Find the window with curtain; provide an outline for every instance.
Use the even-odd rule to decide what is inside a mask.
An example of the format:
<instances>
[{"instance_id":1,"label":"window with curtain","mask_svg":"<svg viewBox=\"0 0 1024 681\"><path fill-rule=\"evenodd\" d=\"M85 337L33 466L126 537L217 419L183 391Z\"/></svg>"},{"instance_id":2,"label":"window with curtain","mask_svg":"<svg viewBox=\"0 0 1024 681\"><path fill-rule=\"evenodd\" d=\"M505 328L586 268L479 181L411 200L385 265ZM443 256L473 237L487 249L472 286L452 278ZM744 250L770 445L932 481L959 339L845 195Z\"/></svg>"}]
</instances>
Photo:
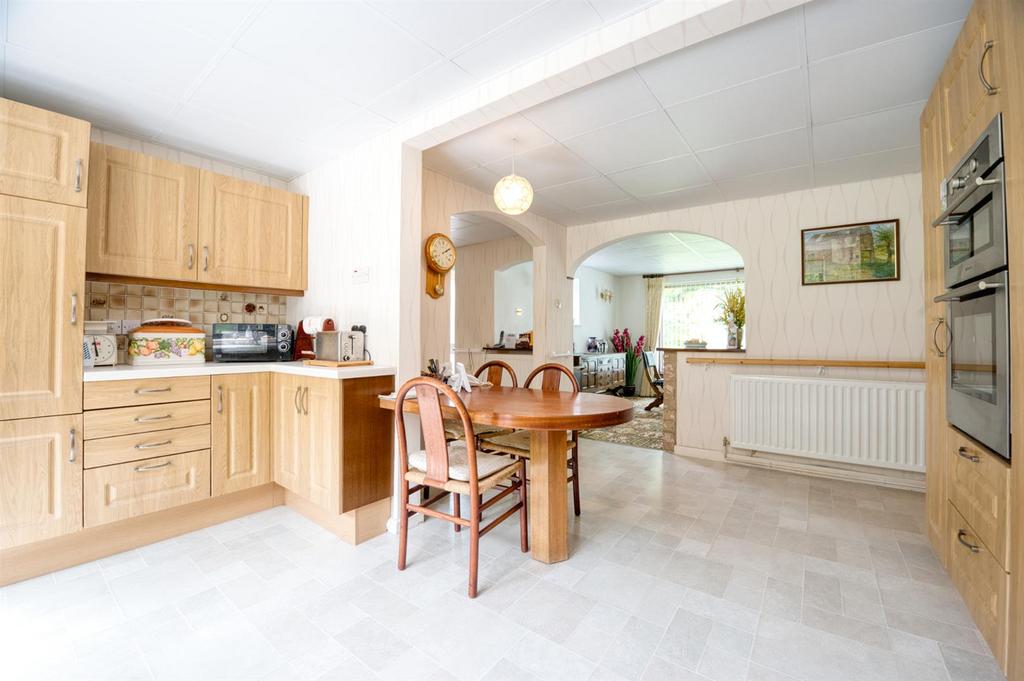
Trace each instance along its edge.
<instances>
[{"instance_id":1,"label":"window with curtain","mask_svg":"<svg viewBox=\"0 0 1024 681\"><path fill-rule=\"evenodd\" d=\"M737 288L745 291L745 280L740 278L720 281L697 281L682 283L666 283L662 296L660 345L666 347L683 347L686 340L701 339L707 342L709 348L726 348L728 340L728 328L722 323L714 320L722 313L718 307L725 292Z\"/></svg>"}]
</instances>

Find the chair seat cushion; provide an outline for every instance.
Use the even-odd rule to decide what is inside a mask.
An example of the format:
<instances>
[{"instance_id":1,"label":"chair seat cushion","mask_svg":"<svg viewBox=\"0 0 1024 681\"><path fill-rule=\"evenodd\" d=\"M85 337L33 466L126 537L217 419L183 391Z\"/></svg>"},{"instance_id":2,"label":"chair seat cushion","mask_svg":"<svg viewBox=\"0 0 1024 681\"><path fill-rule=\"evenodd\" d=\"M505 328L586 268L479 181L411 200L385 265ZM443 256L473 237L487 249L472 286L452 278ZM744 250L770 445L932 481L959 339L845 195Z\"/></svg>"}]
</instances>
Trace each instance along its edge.
<instances>
[{"instance_id":1,"label":"chair seat cushion","mask_svg":"<svg viewBox=\"0 0 1024 681\"><path fill-rule=\"evenodd\" d=\"M519 455L528 456L530 449L530 432L525 430L518 430L511 433L483 437L483 446L505 452ZM570 449L575 445L571 433L567 433L567 444Z\"/></svg>"},{"instance_id":2,"label":"chair seat cushion","mask_svg":"<svg viewBox=\"0 0 1024 681\"><path fill-rule=\"evenodd\" d=\"M468 451L464 441L449 442L448 450L449 470L448 474L451 479L465 482L469 481ZM477 475L480 480L514 464L508 457L485 452L477 452ZM425 449L409 453L409 467L426 474L427 468L427 458Z\"/></svg>"}]
</instances>

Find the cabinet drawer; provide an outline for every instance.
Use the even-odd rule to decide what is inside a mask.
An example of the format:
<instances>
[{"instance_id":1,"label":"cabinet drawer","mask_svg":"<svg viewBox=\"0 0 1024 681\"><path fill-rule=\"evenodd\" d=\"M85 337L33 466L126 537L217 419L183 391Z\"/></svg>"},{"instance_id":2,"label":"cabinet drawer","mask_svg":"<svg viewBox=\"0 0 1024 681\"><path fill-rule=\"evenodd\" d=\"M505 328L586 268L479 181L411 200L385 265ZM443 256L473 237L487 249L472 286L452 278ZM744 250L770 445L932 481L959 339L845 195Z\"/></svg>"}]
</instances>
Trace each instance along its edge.
<instances>
[{"instance_id":1,"label":"cabinet drawer","mask_svg":"<svg viewBox=\"0 0 1024 681\"><path fill-rule=\"evenodd\" d=\"M950 554L949 571L952 579L964 600L983 636L991 648L993 653L1004 669L1008 629L1008 598L1009 576L981 541L963 516L951 505L949 511L949 534Z\"/></svg>"},{"instance_id":2,"label":"cabinet drawer","mask_svg":"<svg viewBox=\"0 0 1024 681\"><path fill-rule=\"evenodd\" d=\"M210 454L209 449L88 470L84 474L84 506L85 526L89 527L133 517L205 499L210 496Z\"/></svg>"},{"instance_id":3,"label":"cabinet drawer","mask_svg":"<svg viewBox=\"0 0 1024 681\"><path fill-rule=\"evenodd\" d=\"M88 440L112 437L152 431L208 424L211 416L209 399L195 401L90 411L84 414L84 438Z\"/></svg>"},{"instance_id":4,"label":"cabinet drawer","mask_svg":"<svg viewBox=\"0 0 1024 681\"><path fill-rule=\"evenodd\" d=\"M210 425L204 425L90 440L84 443L85 453L84 466L88 469L172 454L210 448Z\"/></svg>"},{"instance_id":5,"label":"cabinet drawer","mask_svg":"<svg viewBox=\"0 0 1024 681\"><path fill-rule=\"evenodd\" d=\"M1007 565L1010 539L1008 516L1010 469L1004 461L968 439L957 431L949 431L948 498L1000 564Z\"/></svg>"},{"instance_id":6,"label":"cabinet drawer","mask_svg":"<svg viewBox=\"0 0 1024 681\"><path fill-rule=\"evenodd\" d=\"M88 382L84 384L84 409L88 410L130 406L135 406L194 400L205 400L210 398L210 376L196 376L194 377L173 377L153 379L137 379L118 381Z\"/></svg>"}]
</instances>

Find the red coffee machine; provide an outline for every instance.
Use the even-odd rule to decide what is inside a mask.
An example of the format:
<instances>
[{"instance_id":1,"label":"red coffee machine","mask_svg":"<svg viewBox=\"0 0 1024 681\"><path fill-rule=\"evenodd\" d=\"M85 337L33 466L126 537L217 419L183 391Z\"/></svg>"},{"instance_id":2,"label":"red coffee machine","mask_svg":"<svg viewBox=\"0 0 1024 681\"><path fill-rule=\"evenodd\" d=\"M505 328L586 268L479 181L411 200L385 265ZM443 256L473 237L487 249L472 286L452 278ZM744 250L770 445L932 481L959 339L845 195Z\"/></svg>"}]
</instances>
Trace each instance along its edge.
<instances>
[{"instance_id":1,"label":"red coffee machine","mask_svg":"<svg viewBox=\"0 0 1024 681\"><path fill-rule=\"evenodd\" d=\"M335 322L331 318L313 317L306 317L298 323L293 349L293 360L315 359L314 344L314 338L319 331L336 331Z\"/></svg>"}]
</instances>

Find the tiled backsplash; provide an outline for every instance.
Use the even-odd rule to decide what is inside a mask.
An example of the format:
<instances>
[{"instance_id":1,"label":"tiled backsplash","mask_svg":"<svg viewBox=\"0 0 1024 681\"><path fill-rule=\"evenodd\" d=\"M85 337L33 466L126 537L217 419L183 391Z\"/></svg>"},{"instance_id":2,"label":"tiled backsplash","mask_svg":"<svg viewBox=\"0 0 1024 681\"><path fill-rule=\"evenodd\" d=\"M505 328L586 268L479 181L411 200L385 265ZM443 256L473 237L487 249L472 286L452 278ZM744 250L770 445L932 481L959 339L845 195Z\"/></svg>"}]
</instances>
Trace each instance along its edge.
<instances>
[{"instance_id":1,"label":"tiled backsplash","mask_svg":"<svg viewBox=\"0 0 1024 681\"><path fill-rule=\"evenodd\" d=\"M287 324L287 296L258 293L244 293L86 281L87 320L125 320L142 321L160 317L185 319L205 331L209 340L214 322ZM212 350L212 342L207 342L207 348Z\"/></svg>"}]
</instances>

